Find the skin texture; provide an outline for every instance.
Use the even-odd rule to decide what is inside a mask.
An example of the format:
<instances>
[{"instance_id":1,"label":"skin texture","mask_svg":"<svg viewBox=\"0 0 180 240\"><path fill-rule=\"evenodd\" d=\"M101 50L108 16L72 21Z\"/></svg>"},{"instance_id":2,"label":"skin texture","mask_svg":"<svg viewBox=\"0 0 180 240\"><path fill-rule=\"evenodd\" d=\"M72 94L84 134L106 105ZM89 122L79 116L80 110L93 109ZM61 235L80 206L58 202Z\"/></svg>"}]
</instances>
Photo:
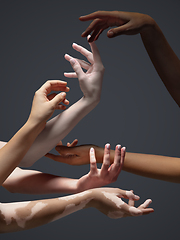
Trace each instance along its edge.
<instances>
[{"instance_id":1,"label":"skin texture","mask_svg":"<svg viewBox=\"0 0 180 240\"><path fill-rule=\"evenodd\" d=\"M5 203L0 204L0 233L19 231L28 229L43 225L48 223L59 219L72 213L80 210L86 208L93 207L100 211L104 214L111 218L120 218L130 216L138 216L148 214L154 211L152 208L147 208L151 202L150 198L141 205L138 208L134 207L134 201L139 200L139 196L135 195L132 191L126 191L116 188L98 188L96 189L89 190L73 195L59 198L42 200L26 202L22 202L3 204ZM129 204L125 203L121 198L129 199Z\"/></svg>"},{"instance_id":2,"label":"skin texture","mask_svg":"<svg viewBox=\"0 0 180 240\"><path fill-rule=\"evenodd\" d=\"M131 12L113 11L99 11L80 17L79 19L82 21L86 21L93 20L88 27L82 34L82 38L90 34L91 34L89 41L97 40L101 33L106 29L110 27L117 26L117 27L109 29L106 35L110 38L122 35L129 35L140 34L144 45L155 68L165 86L179 107L180 105L180 61L170 46L158 25L151 17L145 14Z\"/></svg>"},{"instance_id":3,"label":"skin texture","mask_svg":"<svg viewBox=\"0 0 180 240\"><path fill-rule=\"evenodd\" d=\"M100 55L95 43L90 43L91 50L92 52L89 51L77 44L73 43L72 47L78 52L85 56L89 62L83 61L79 59L76 59L66 54L65 59L71 63L74 72L70 73L63 73L68 78L78 78L80 87L83 94L82 98L63 112L52 119L48 121L43 131L39 134L29 150L19 164L20 167L28 167L32 165L57 145L76 125L76 124L92 110L96 107L100 100L101 94L102 84L104 72L104 67L102 63ZM85 73L82 68L87 69ZM66 99L65 104L69 103ZM0 144L5 144L5 141ZM62 106L61 109L65 109Z\"/></svg>"},{"instance_id":4,"label":"skin texture","mask_svg":"<svg viewBox=\"0 0 180 240\"><path fill-rule=\"evenodd\" d=\"M49 95L50 91L67 91L70 89L66 87L67 83L62 81L56 80L47 81L35 94L34 97L31 111L30 115L27 121L24 125L12 138L9 142L0 149L0 182L1 186L4 181L11 173L20 162L27 152L35 139L38 135L44 128L48 119L53 113L57 109L61 109L61 105L59 105L60 102L65 101L66 94L65 92L57 94Z\"/></svg>"},{"instance_id":5,"label":"skin texture","mask_svg":"<svg viewBox=\"0 0 180 240\"><path fill-rule=\"evenodd\" d=\"M103 156L103 163L101 169L97 168L95 153L93 148L89 150L90 164L90 169L89 173L83 176L79 179L74 179L56 176L49 174L33 170L24 170L17 167L2 185L9 191L13 193L39 194L60 193L77 193L85 190L99 187L104 186L116 181L121 170L123 166L125 155L125 148L123 148L119 145L116 146L115 155L111 165L110 162L110 144L106 144ZM77 144L77 140L74 140L72 144L68 143L67 145L70 146Z\"/></svg>"},{"instance_id":6,"label":"skin texture","mask_svg":"<svg viewBox=\"0 0 180 240\"><path fill-rule=\"evenodd\" d=\"M66 93L47 95L52 91L58 91L62 90L62 85L61 81L49 81L38 90L35 95L30 116L27 123L7 144L1 143L3 146L0 151L0 164L2 168L0 174L2 183L20 162L23 157L21 164L25 166L33 164L44 152L49 151L44 144L43 139L48 136L51 136L47 140L50 149L57 140L55 134L60 134L56 128L60 128L58 119L60 118L62 127L62 119L64 120L65 128L68 126L68 132L72 129L80 119L96 106L100 99L102 80L104 69L97 48L93 42L91 46L93 54L76 44L73 45L76 50L81 52L89 60L90 64L74 58L68 55L64 56L71 64L75 72L71 73L64 73L68 77L78 77L81 89L84 95L70 110L50 121L50 125L45 123L52 115L55 109L65 109L58 104L63 101L63 103L68 104L68 100L65 99ZM137 208L133 206L135 200L139 200L138 196L134 195L132 191L124 191L120 189L106 188L96 188L73 195L61 198L32 201L27 202L5 203L0 204L0 233L19 231L36 227L56 220L84 208L93 207L100 211L111 218L120 218L128 216L138 216L148 214L155 210L148 207L152 200L147 200ZM90 173L85 176L81 180L83 188L90 188L86 186L91 181L93 188L95 185L94 176L100 186L106 177L110 183L115 180L122 169L125 153L125 149L117 146L113 164L109 168L109 155L110 147L106 147L104 157L102 168L101 170L97 169L95 157L93 148L90 152L91 166ZM30 153L38 155L31 162L28 157L23 158L31 146L35 139L35 148L31 149ZM77 112L75 118L70 117L73 111ZM121 198L130 199L127 205ZM80 67L84 67L87 71L85 74ZM64 131L61 136L62 137L68 133ZM64 84L64 91L69 90ZM17 175L14 171L11 176ZM39 133L44 129L43 134ZM39 143L42 142L43 146Z\"/></svg>"},{"instance_id":7,"label":"skin texture","mask_svg":"<svg viewBox=\"0 0 180 240\"><path fill-rule=\"evenodd\" d=\"M126 152L126 153L122 170L146 177L162 180L170 182L180 183L180 158L161 156L159 155L143 154ZM98 163L102 163L103 159L103 153L104 149L100 147L93 145L83 145L72 147L68 147L60 145L57 145L56 149L59 154L57 155L51 154L45 155L48 157L56 161L57 161L72 165L78 165L89 164L89 150L93 147L95 151L96 155L96 159ZM115 154L114 150L110 150L110 163L112 163L114 158Z\"/></svg>"}]
</instances>

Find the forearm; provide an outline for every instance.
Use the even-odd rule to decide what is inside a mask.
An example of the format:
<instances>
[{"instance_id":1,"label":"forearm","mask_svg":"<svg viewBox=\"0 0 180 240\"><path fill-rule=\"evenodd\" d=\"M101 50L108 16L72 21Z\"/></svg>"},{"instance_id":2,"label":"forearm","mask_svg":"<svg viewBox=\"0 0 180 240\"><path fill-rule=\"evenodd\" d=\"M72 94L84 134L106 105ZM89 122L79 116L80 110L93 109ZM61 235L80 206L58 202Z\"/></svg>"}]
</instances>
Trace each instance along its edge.
<instances>
[{"instance_id":1,"label":"forearm","mask_svg":"<svg viewBox=\"0 0 180 240\"><path fill-rule=\"evenodd\" d=\"M171 182L180 183L180 158L163 156L158 155L146 154L134 153L126 152L124 163L123 170L128 172L146 177L167 181ZM65 147L61 149L62 154L72 154L72 157L64 158L63 162L67 163L71 165L78 165L89 164L89 151L92 146L95 150L96 159L98 163L102 163L104 154L104 148L99 147L94 145L83 145L72 148ZM114 160L115 152L114 150L110 150L110 164L112 164Z\"/></svg>"},{"instance_id":2,"label":"forearm","mask_svg":"<svg viewBox=\"0 0 180 240\"><path fill-rule=\"evenodd\" d=\"M44 194L65 193L75 193L79 192L77 188L77 179L74 179L57 176L45 173L40 172L35 170L23 170L19 168L16 168L11 174L4 182L2 186L12 193L33 194Z\"/></svg>"},{"instance_id":3,"label":"forearm","mask_svg":"<svg viewBox=\"0 0 180 240\"><path fill-rule=\"evenodd\" d=\"M85 116L96 106L98 102L94 100L90 100L83 97L78 101L66 110L57 116L52 119L47 123L45 128L39 135L34 142L30 149L26 155L20 163L19 166L25 167L30 166L33 164L56 146L58 142L64 138L76 125L81 119Z\"/></svg>"},{"instance_id":4,"label":"forearm","mask_svg":"<svg viewBox=\"0 0 180 240\"><path fill-rule=\"evenodd\" d=\"M41 124L35 124L30 121L27 121L25 125L13 136L11 140L0 149L0 182L1 186L4 181L20 162L27 152L35 139L42 129L42 128Z\"/></svg>"},{"instance_id":5,"label":"forearm","mask_svg":"<svg viewBox=\"0 0 180 240\"><path fill-rule=\"evenodd\" d=\"M156 155L148 154L143 154L126 152L124 163L123 170L128 172L142 176L171 182L180 183L180 160L179 158ZM103 148L99 149L98 147L97 162L102 162L103 158ZM112 164L114 157L114 150L111 150L110 158Z\"/></svg>"},{"instance_id":6,"label":"forearm","mask_svg":"<svg viewBox=\"0 0 180 240\"><path fill-rule=\"evenodd\" d=\"M1 213L0 218L0 233L19 231L33 228L52 222L84 208L87 207L86 206L92 198L91 191L85 191L85 192L65 197L53 199L42 200L16 203L0 204L0 209Z\"/></svg>"},{"instance_id":7,"label":"forearm","mask_svg":"<svg viewBox=\"0 0 180 240\"><path fill-rule=\"evenodd\" d=\"M160 77L171 95L180 107L180 61L170 46L158 25L157 24L152 18L151 20L151 25L150 25L144 29L141 33L141 37L145 47L154 66Z\"/></svg>"}]
</instances>

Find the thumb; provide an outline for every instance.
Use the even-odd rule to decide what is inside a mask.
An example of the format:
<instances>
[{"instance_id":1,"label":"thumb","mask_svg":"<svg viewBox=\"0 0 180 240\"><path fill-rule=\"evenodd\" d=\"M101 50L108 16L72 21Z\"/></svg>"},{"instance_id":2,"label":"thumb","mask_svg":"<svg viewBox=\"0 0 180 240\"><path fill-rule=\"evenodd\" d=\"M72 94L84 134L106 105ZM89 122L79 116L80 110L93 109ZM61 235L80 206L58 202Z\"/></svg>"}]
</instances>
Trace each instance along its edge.
<instances>
[{"instance_id":1,"label":"thumb","mask_svg":"<svg viewBox=\"0 0 180 240\"><path fill-rule=\"evenodd\" d=\"M113 28L108 31L107 34L108 37L111 38L115 37L119 35L125 34L128 30L130 26L130 22L129 22L125 24L116 28Z\"/></svg>"},{"instance_id":2,"label":"thumb","mask_svg":"<svg viewBox=\"0 0 180 240\"><path fill-rule=\"evenodd\" d=\"M71 57L70 62L72 67L76 73L78 78L79 79L83 77L84 73L79 63L76 59L72 58Z\"/></svg>"},{"instance_id":3,"label":"thumb","mask_svg":"<svg viewBox=\"0 0 180 240\"><path fill-rule=\"evenodd\" d=\"M64 92L62 92L58 94L51 100L51 102L54 108L58 108L59 103L63 101L65 99L66 95L66 93Z\"/></svg>"}]
</instances>

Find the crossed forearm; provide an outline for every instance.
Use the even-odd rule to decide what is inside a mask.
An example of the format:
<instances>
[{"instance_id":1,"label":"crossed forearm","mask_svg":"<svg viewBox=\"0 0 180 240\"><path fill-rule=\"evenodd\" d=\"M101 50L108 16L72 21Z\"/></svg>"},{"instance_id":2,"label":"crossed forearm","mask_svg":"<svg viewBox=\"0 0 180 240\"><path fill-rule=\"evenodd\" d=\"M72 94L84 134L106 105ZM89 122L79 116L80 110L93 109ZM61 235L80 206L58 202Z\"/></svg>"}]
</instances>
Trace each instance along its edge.
<instances>
[{"instance_id":1,"label":"crossed forearm","mask_svg":"<svg viewBox=\"0 0 180 240\"><path fill-rule=\"evenodd\" d=\"M1 144L1 146L4 145L1 149L0 152L0 166L1 164L0 171L0 186L16 167L27 152L35 139L40 131L38 125L34 125L28 122L13 136L13 138L6 144Z\"/></svg>"},{"instance_id":2,"label":"crossed forearm","mask_svg":"<svg viewBox=\"0 0 180 240\"><path fill-rule=\"evenodd\" d=\"M47 123L45 128L39 135L36 139L26 155L23 159L19 165L20 166L25 167L30 166L33 164L56 146L58 142L64 138L76 125L81 119L85 116L97 105L97 101L91 101L91 102L87 100L83 97L81 99L66 110L57 116L55 117Z\"/></svg>"}]
</instances>

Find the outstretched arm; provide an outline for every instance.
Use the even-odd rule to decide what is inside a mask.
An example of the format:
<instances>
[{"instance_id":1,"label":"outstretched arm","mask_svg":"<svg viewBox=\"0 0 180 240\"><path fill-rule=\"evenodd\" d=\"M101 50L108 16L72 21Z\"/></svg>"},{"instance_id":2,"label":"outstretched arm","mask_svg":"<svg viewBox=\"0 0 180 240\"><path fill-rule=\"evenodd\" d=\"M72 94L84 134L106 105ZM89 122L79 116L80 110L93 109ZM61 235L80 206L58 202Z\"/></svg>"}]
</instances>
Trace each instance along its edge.
<instances>
[{"instance_id":1,"label":"outstretched arm","mask_svg":"<svg viewBox=\"0 0 180 240\"><path fill-rule=\"evenodd\" d=\"M101 169L97 169L96 159L94 149L90 149L90 154L89 152L90 160L90 169L89 173L83 176L79 179L73 179L62 177L56 176L49 174L33 170L23 170L17 167L10 176L6 180L3 185L7 190L14 193L16 192L20 193L33 194L37 194L64 193L76 193L81 192L85 190L99 187L104 186L111 183L116 181L121 170L122 169L125 155L125 148L121 148L120 144L116 146L115 155L112 165L110 163L110 144L106 144L104 152L103 163Z\"/></svg>"},{"instance_id":2,"label":"outstretched arm","mask_svg":"<svg viewBox=\"0 0 180 240\"><path fill-rule=\"evenodd\" d=\"M115 28L111 28L107 33L107 37L112 38L123 34L128 35L132 35L140 33L143 42L146 49L155 68L164 84L171 95L178 105L180 106L180 61L170 46L158 25L151 17L145 14L129 12L115 11L98 11L79 18L82 21L86 21L93 20L93 21L86 30L82 33L82 37L84 37L91 33L92 33L91 37L89 41L97 40L101 33L106 29L113 26L118 26Z\"/></svg>"},{"instance_id":3,"label":"outstretched arm","mask_svg":"<svg viewBox=\"0 0 180 240\"><path fill-rule=\"evenodd\" d=\"M139 175L151 178L172 182L180 183L180 160L179 158L147 154L143 154L126 152L125 160L124 161L123 170ZM60 155L47 154L47 156L56 161L63 162L72 165L80 165L89 163L89 157L88 153L90 148L93 147L95 150L97 162L100 163L103 161L103 153L104 149L100 147L93 145L85 145L74 147L67 147L58 145L56 148ZM114 150L111 150L110 155L110 161L112 164L115 154Z\"/></svg>"},{"instance_id":4,"label":"outstretched arm","mask_svg":"<svg viewBox=\"0 0 180 240\"><path fill-rule=\"evenodd\" d=\"M32 106L31 112L29 118L25 124L12 138L7 144L2 147L3 143L1 143L0 156L0 187L6 178L7 178L20 162L29 149L33 142L37 136L44 128L46 124L46 121L50 118L53 113L55 109L61 109L63 105L59 105L59 103L65 100L66 93L61 93L56 95L55 93L48 95L51 91L66 91L66 82L55 80L51 80L53 81L48 81L35 93Z\"/></svg>"},{"instance_id":5,"label":"outstretched arm","mask_svg":"<svg viewBox=\"0 0 180 240\"><path fill-rule=\"evenodd\" d=\"M0 233L19 231L33 228L52 222L84 208L94 207L95 208L111 218L120 218L128 216L138 216L150 213L154 211L153 209L148 207L152 200L147 200L141 205L138 208L134 207L134 200L140 200L138 196L134 195L132 191L125 191L120 189L106 188L97 188L73 195L68 196L59 198L42 200L25 202L7 203L0 203ZM127 204L120 198L125 198L129 199L129 204Z\"/></svg>"},{"instance_id":6,"label":"outstretched arm","mask_svg":"<svg viewBox=\"0 0 180 240\"><path fill-rule=\"evenodd\" d=\"M71 64L74 70L74 73L65 73L64 75L69 78L78 78L81 89L83 93L83 97L78 101L66 110L51 120L47 123L45 128L37 138L28 152L21 162L19 166L25 167L30 166L40 158L44 156L48 152L56 146L60 140L61 140L70 132L81 119L85 116L97 105L100 100L102 84L104 69L98 50L95 43L90 43L90 45L92 52L91 52L80 46L74 43L73 46L74 49L79 52L86 57L89 63L72 57L66 54L65 57ZM86 69L88 71L83 72L82 68Z\"/></svg>"}]
</instances>

